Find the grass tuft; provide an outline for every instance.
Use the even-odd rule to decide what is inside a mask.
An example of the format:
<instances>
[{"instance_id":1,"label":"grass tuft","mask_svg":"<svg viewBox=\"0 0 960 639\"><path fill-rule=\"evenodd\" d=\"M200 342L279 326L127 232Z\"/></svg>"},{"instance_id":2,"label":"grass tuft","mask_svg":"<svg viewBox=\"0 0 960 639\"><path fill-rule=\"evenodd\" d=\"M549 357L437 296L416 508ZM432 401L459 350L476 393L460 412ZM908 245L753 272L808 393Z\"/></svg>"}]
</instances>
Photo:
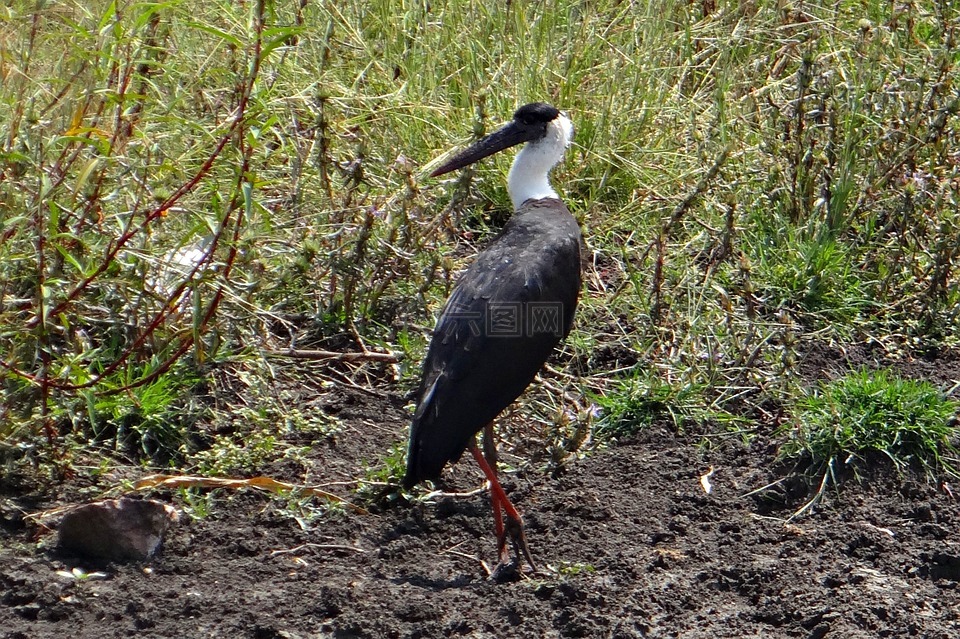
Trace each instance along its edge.
<instances>
[{"instance_id":1,"label":"grass tuft","mask_svg":"<svg viewBox=\"0 0 960 639\"><path fill-rule=\"evenodd\" d=\"M960 471L948 457L956 453L956 438L960 434L956 422L960 402L949 399L930 382L900 378L885 370L860 370L826 383L797 402L795 413L797 422L780 451L782 458L807 460L816 473L828 468L828 473L839 466L861 468L879 453L888 458L897 469L918 468L931 475L946 473L957 476Z\"/></svg>"},{"instance_id":2,"label":"grass tuft","mask_svg":"<svg viewBox=\"0 0 960 639\"><path fill-rule=\"evenodd\" d=\"M686 420L703 411L703 388L696 385L676 385L667 383L655 378L645 380L639 379L626 380L619 383L598 401L602 413L594 430L595 435L601 439L614 439L631 436L659 420L668 420L679 432Z\"/></svg>"}]
</instances>

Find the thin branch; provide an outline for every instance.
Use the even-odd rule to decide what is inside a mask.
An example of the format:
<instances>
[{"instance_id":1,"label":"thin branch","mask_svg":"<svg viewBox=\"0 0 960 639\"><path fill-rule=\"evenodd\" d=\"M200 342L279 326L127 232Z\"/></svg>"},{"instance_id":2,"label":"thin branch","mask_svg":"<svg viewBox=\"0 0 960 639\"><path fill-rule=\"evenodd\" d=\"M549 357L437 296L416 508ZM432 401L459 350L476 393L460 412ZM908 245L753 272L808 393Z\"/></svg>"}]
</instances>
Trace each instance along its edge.
<instances>
[{"instance_id":1,"label":"thin branch","mask_svg":"<svg viewBox=\"0 0 960 639\"><path fill-rule=\"evenodd\" d=\"M266 356L306 360L331 360L349 362L376 361L377 362L396 363L402 360L402 354L394 353L381 353L369 351L363 352L340 352L320 350L310 350L291 349L284 351L267 351Z\"/></svg>"}]
</instances>

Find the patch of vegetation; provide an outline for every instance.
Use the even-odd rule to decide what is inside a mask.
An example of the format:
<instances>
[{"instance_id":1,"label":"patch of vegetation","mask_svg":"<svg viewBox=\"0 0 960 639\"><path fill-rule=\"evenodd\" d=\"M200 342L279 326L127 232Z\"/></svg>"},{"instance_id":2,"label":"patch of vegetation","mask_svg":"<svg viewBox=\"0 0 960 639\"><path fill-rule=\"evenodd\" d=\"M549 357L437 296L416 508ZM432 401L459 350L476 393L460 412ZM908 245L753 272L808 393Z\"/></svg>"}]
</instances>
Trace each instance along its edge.
<instances>
[{"instance_id":1,"label":"patch of vegetation","mask_svg":"<svg viewBox=\"0 0 960 639\"><path fill-rule=\"evenodd\" d=\"M295 441L304 438L310 443L332 437L340 430L338 421L318 411L304 413L299 409L281 405L264 397L264 401L255 407L238 406L229 415L229 424L223 424L223 428L229 428L234 432L216 435L207 447L197 452L189 458L190 463L195 464L201 474L215 476L256 473L269 460L286 457L297 459L302 458L307 451Z\"/></svg>"},{"instance_id":2,"label":"patch of vegetation","mask_svg":"<svg viewBox=\"0 0 960 639\"><path fill-rule=\"evenodd\" d=\"M797 355L809 340L874 341L895 350L960 346L958 168L960 96L955 87L957 6L921 1L909 20L891 3L692 3L678 0L521 3L431 2L145 2L100 0L84 3L9 3L0 10L0 384L0 447L3 457L38 460L71 472L71 447L107 442L118 456L157 466L192 463L211 473L237 472L292 454L336 428L279 391L289 382L316 396L331 388L395 383L375 362L318 364L306 373L282 357L287 348L402 351L409 357L397 367L401 388L413 384L434 317L464 265L510 215L504 183L509 153L437 182L425 176L438 156L501 123L521 103L544 99L567 110L576 124L576 142L553 178L582 224L589 248L577 325L552 373L564 383L538 386L526 398L543 404L545 437L504 437L504 441L545 441L541 457L559 465L589 437L580 415L560 424L553 415L594 396L603 410L593 434L615 439L661 419L680 429L691 420L724 430L734 415L764 416L764 405L793 405L798 393ZM402 474L402 444L378 472L357 468L370 485L389 484ZM638 372L655 361L656 376Z\"/></svg>"},{"instance_id":3,"label":"patch of vegetation","mask_svg":"<svg viewBox=\"0 0 960 639\"><path fill-rule=\"evenodd\" d=\"M650 376L645 379L636 378L621 382L611 391L597 400L601 410L601 415L597 421L594 432L600 438L619 438L634 434L658 420L664 419L670 422L677 431L682 430L685 421L698 413L703 413L703 388L695 385L680 386L666 383L654 376Z\"/></svg>"},{"instance_id":4,"label":"patch of vegetation","mask_svg":"<svg viewBox=\"0 0 960 639\"><path fill-rule=\"evenodd\" d=\"M195 459L199 472L204 475L215 476L228 476L240 473L248 473L259 467L263 466L265 462L275 457L282 445L277 436L265 429L254 429L239 435L220 435L215 438L210 447L197 453Z\"/></svg>"},{"instance_id":5,"label":"patch of vegetation","mask_svg":"<svg viewBox=\"0 0 960 639\"><path fill-rule=\"evenodd\" d=\"M796 421L780 451L782 458L806 460L813 472L833 474L841 467L856 469L878 453L886 456L900 472L912 467L933 475L947 473L960 476L960 467L956 466L958 428L957 419L960 402L948 398L930 382L898 378L893 372L860 370L833 381L822 383L819 388L799 400L795 408Z\"/></svg>"},{"instance_id":6,"label":"patch of vegetation","mask_svg":"<svg viewBox=\"0 0 960 639\"><path fill-rule=\"evenodd\" d=\"M406 447L402 444L393 444L389 449L385 458L375 465L364 464L364 476L359 482L355 493L359 504L372 504L383 505L407 500L412 497L401 487L400 483L405 473L406 461Z\"/></svg>"},{"instance_id":7,"label":"patch of vegetation","mask_svg":"<svg viewBox=\"0 0 960 639\"><path fill-rule=\"evenodd\" d=\"M180 506L185 513L193 519L200 520L207 518L213 511L215 507L216 495L215 491L193 488L181 488L178 492Z\"/></svg>"},{"instance_id":8,"label":"patch of vegetation","mask_svg":"<svg viewBox=\"0 0 960 639\"><path fill-rule=\"evenodd\" d=\"M596 573L596 568L593 564L574 562L562 562L556 566L549 566L548 568L557 575L562 578L574 577L580 575Z\"/></svg>"},{"instance_id":9,"label":"patch of vegetation","mask_svg":"<svg viewBox=\"0 0 960 639\"><path fill-rule=\"evenodd\" d=\"M179 458L194 446L193 427L197 420L203 417L205 412L201 406L197 406L195 387L200 381L189 369L185 375L170 374L158 377L154 382L133 387L124 393L84 393L89 437L93 442L110 442L116 450L125 452L135 458L142 457L160 464Z\"/></svg>"},{"instance_id":10,"label":"patch of vegetation","mask_svg":"<svg viewBox=\"0 0 960 639\"><path fill-rule=\"evenodd\" d=\"M759 273L764 303L774 310L786 310L814 326L834 326L839 333L846 326L852 326L862 321L879 307L869 292L875 289L875 282L870 281L870 274L856 269L853 254L834 240L827 238L805 239L797 234L788 232L785 237L779 238L775 234L767 235L761 245L756 248L755 270Z\"/></svg>"}]
</instances>

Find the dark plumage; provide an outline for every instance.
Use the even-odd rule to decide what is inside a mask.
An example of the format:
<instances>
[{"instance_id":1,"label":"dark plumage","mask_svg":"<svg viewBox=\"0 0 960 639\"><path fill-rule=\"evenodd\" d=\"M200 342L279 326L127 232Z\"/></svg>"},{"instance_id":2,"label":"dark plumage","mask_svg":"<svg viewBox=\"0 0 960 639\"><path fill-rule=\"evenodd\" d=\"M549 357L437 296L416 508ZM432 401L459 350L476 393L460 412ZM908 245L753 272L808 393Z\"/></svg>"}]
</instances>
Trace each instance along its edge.
<instances>
[{"instance_id":1,"label":"dark plumage","mask_svg":"<svg viewBox=\"0 0 960 639\"><path fill-rule=\"evenodd\" d=\"M560 199L527 200L508 222L498 237L480 254L458 282L439 319L425 360L417 410L413 419L407 470L403 483L408 487L422 480L436 478L447 463L457 461L478 432L523 393L561 339L566 336L571 328L581 283L580 262L581 231L575 219ZM514 308L517 312L519 334L490 334L491 311L504 314L503 322L509 325ZM531 314L538 314L531 324Z\"/></svg>"},{"instance_id":2,"label":"dark plumage","mask_svg":"<svg viewBox=\"0 0 960 639\"><path fill-rule=\"evenodd\" d=\"M546 103L532 103L519 108L510 123L457 154L433 172L434 176L455 170L505 148L526 142L514 161L507 182L515 212L496 239L476 259L459 280L438 321L424 365L417 407L412 423L404 487L438 477L447 463L457 461L468 447L489 481L501 563L500 567L509 565L505 539L511 537L515 550L536 570L525 539L521 517L497 479L495 448L492 441L492 420L521 394L571 328L581 282L581 232L576 221L549 183L548 172L561 160L574 132L567 116ZM485 429L485 455L476 446L475 435Z\"/></svg>"}]
</instances>

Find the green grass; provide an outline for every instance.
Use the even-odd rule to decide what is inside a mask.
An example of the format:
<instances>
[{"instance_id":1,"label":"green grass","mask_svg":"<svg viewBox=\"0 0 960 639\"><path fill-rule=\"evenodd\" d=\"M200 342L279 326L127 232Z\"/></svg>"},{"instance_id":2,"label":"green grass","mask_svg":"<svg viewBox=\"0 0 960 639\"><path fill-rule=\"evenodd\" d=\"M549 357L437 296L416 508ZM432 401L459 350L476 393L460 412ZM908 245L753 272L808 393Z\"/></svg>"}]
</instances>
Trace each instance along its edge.
<instances>
[{"instance_id":1,"label":"green grass","mask_svg":"<svg viewBox=\"0 0 960 639\"><path fill-rule=\"evenodd\" d=\"M566 394L600 399L607 414L594 431L598 438L663 418L704 420L726 430L726 416L763 415L767 404L794 405L799 393L797 355L809 340L873 341L896 351L960 346L957 179L960 96L951 80L960 59L951 43L960 10L949 3L922 2L908 22L887 2L829 4L648 2L553 0L538 3L440 2L168 2L12 2L0 9L0 388L9 401L0 406L0 450L37 449L56 465L70 466L69 447L112 438L119 452L150 464L203 464L212 472L262 462L230 447L255 434L263 457L287 455L298 438L276 415L292 406L283 393L326 370L313 366L298 377L264 354L291 346L367 347L408 353L396 391L413 387L433 319L463 265L510 213L504 180L510 154L483 162L474 173L437 181L423 177L438 156L502 122L521 103L545 99L569 111L577 129L575 144L554 180L582 224L591 250L577 326L560 359ZM244 408L249 390L268 410L217 439L209 429ZM531 402L561 405L555 384L534 389ZM178 252L191 250L195 261L173 268ZM360 366L354 379L383 381Z\"/></svg>"},{"instance_id":2,"label":"green grass","mask_svg":"<svg viewBox=\"0 0 960 639\"><path fill-rule=\"evenodd\" d=\"M661 419L669 423L677 430L681 432L686 421L705 416L701 404L704 389L700 386L690 385L669 384L655 378L648 379L633 379L622 382L604 397L599 398L599 405L602 411L602 415L594 429L595 434L601 438L619 438L631 435Z\"/></svg>"},{"instance_id":3,"label":"green grass","mask_svg":"<svg viewBox=\"0 0 960 639\"><path fill-rule=\"evenodd\" d=\"M781 447L781 455L786 459L805 458L814 469L833 471L840 467L862 468L878 454L885 456L898 470L904 471L911 466L935 476L947 472L955 476L960 475L960 468L956 467L956 446L960 432L956 423L960 402L946 398L942 392L929 382L903 379L890 372L882 370L861 370L823 384L815 391L799 399L795 408L796 425L789 431L789 440Z\"/></svg>"},{"instance_id":4,"label":"green grass","mask_svg":"<svg viewBox=\"0 0 960 639\"><path fill-rule=\"evenodd\" d=\"M393 444L383 458L374 463L364 464L364 468L358 468L358 483L355 492L355 496L360 503L371 505L383 505L411 498L407 491L399 485L405 473L406 453L406 447L401 444ZM363 478L359 477L362 471Z\"/></svg>"}]
</instances>

